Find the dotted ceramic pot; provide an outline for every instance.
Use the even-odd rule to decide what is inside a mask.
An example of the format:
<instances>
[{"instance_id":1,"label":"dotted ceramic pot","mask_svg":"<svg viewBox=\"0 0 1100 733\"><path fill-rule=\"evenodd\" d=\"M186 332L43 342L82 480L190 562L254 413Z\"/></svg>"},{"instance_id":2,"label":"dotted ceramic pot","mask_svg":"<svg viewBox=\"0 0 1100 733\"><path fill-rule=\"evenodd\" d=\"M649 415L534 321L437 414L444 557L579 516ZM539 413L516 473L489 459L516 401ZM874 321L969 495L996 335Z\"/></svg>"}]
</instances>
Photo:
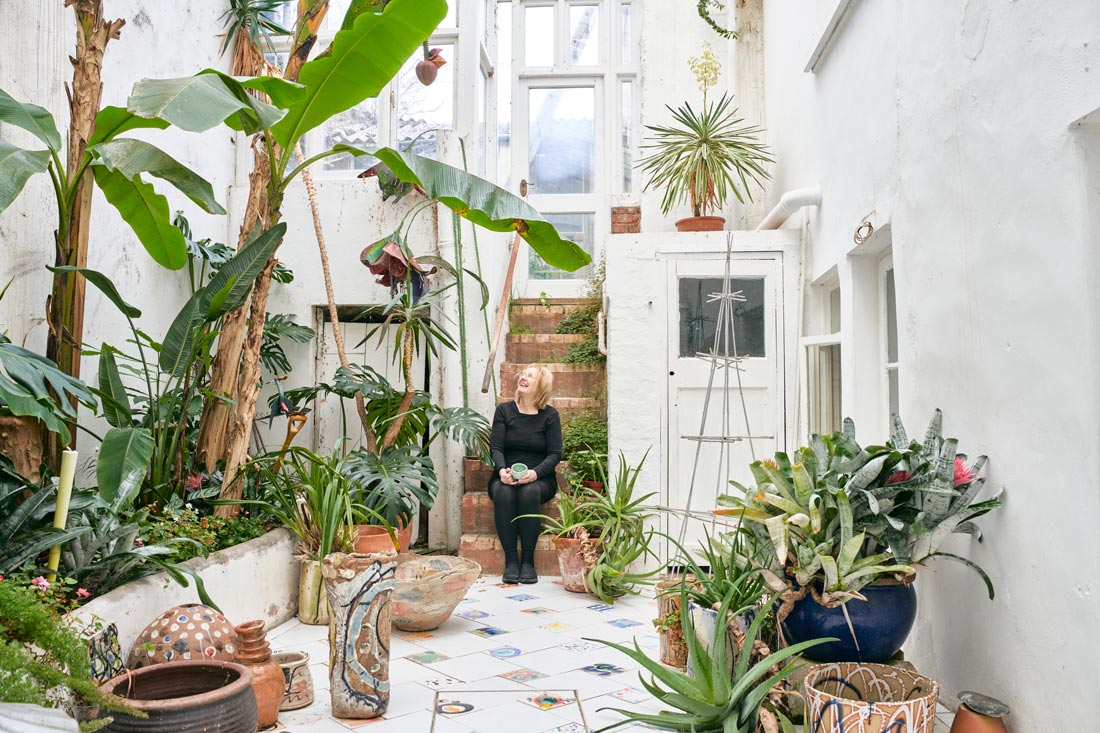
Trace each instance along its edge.
<instances>
[{"instance_id":1,"label":"dotted ceramic pot","mask_svg":"<svg viewBox=\"0 0 1100 733\"><path fill-rule=\"evenodd\" d=\"M129 656L128 667L134 669L166 662L207 660L232 662L237 648L237 635L232 624L221 614L209 607L199 604L187 604L172 608L164 612L150 623L135 641Z\"/></svg>"}]
</instances>

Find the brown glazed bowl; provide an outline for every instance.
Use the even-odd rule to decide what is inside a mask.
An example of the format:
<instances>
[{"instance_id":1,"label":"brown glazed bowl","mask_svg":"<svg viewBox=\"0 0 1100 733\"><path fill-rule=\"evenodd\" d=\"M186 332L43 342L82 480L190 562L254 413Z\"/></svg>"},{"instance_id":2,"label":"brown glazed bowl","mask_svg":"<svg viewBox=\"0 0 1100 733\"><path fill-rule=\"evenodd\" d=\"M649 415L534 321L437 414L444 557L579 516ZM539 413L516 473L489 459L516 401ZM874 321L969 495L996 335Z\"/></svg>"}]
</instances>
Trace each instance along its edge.
<instances>
[{"instance_id":1,"label":"brown glazed bowl","mask_svg":"<svg viewBox=\"0 0 1100 733\"><path fill-rule=\"evenodd\" d=\"M152 665L118 675L100 686L103 691L120 697L133 707L149 716L145 719L114 713L101 713L102 717L112 716L113 722L102 730L112 733L251 733L257 730L258 714L252 687L252 673L246 666L228 662L195 660Z\"/></svg>"}]
</instances>

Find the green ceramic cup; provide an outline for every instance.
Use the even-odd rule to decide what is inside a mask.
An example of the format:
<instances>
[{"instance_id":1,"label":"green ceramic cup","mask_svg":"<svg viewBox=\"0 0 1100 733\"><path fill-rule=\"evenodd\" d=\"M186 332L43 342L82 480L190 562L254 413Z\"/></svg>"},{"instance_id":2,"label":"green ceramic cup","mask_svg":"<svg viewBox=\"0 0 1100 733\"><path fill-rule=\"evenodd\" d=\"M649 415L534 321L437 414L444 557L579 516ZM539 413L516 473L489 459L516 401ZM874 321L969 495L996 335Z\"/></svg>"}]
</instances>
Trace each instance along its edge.
<instances>
[{"instance_id":1,"label":"green ceramic cup","mask_svg":"<svg viewBox=\"0 0 1100 733\"><path fill-rule=\"evenodd\" d=\"M517 463L512 465L510 469L513 480L518 481L527 473L528 467L522 463Z\"/></svg>"}]
</instances>

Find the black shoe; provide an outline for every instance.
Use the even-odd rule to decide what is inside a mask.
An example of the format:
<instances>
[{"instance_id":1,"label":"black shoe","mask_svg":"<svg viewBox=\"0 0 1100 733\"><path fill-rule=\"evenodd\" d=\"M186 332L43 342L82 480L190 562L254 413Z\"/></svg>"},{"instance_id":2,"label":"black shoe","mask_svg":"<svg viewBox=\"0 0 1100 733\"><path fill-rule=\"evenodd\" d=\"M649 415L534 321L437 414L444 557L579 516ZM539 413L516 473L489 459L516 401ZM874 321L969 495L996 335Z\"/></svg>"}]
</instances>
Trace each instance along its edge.
<instances>
[{"instance_id":1,"label":"black shoe","mask_svg":"<svg viewBox=\"0 0 1100 733\"><path fill-rule=\"evenodd\" d=\"M515 584L520 582L520 570L518 561L514 560L508 560L506 563L502 578L502 582L508 584Z\"/></svg>"},{"instance_id":2,"label":"black shoe","mask_svg":"<svg viewBox=\"0 0 1100 733\"><path fill-rule=\"evenodd\" d=\"M519 574L519 582L525 584L534 584L538 582L537 574L533 563L527 562L523 562Z\"/></svg>"}]
</instances>

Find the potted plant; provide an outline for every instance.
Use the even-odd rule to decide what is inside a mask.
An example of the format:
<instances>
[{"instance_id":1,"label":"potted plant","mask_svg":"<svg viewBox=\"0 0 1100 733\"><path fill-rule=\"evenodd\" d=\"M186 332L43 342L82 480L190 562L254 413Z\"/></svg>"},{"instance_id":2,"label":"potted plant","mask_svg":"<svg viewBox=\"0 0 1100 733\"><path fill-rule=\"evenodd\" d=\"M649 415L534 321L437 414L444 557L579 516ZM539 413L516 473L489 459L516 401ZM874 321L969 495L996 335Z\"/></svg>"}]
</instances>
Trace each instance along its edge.
<instances>
[{"instance_id":1,"label":"potted plant","mask_svg":"<svg viewBox=\"0 0 1100 733\"><path fill-rule=\"evenodd\" d=\"M562 458L568 463L571 474L589 488L602 489L603 485L599 471L600 466L606 467L608 446L607 423L605 416L593 412L577 416L564 423L562 431Z\"/></svg>"},{"instance_id":2,"label":"potted plant","mask_svg":"<svg viewBox=\"0 0 1100 733\"><path fill-rule=\"evenodd\" d=\"M591 490L575 484L568 490L559 492L559 513L557 517L543 514L525 516L537 516L543 520L543 532L553 536L553 542L558 556L559 566L565 590L577 593L584 593L588 591L586 580L589 568L595 563L601 522L595 511L595 506L591 500L595 494Z\"/></svg>"},{"instance_id":3,"label":"potted plant","mask_svg":"<svg viewBox=\"0 0 1100 733\"><path fill-rule=\"evenodd\" d=\"M693 216L675 222L679 231L715 231L723 229L724 217L708 215L721 210L731 193L739 201L752 200L750 184L759 184L771 177L764 165L774 162L766 146L758 141L762 128L746 124L732 105L732 96L724 93L717 102L708 102L707 91L717 83L721 65L709 46L705 45L702 55L688 61L703 94L703 105L698 112L687 102L675 109L667 107L675 120L672 126L645 126L653 135L642 148L651 152L640 160L638 165L649 177L644 190L654 187L665 189L660 208L667 216L676 205L688 203Z\"/></svg>"},{"instance_id":4,"label":"potted plant","mask_svg":"<svg viewBox=\"0 0 1100 733\"><path fill-rule=\"evenodd\" d=\"M812 435L811 447L799 449L793 459L782 453L751 465L757 487L739 486L743 495L719 498L728 508L718 512L741 517L743 525L774 551L766 556L772 582L788 587L779 616L787 639L803 639L832 628L841 640L814 651L825 661L884 662L900 649L916 617L916 599L912 584L918 566L936 556L950 557L978 571L993 599L992 582L980 567L966 558L939 551L940 544L953 532L982 536L972 520L1001 505L999 496L977 504L973 502L985 481L979 476L985 456L968 465L965 455L957 453L957 440L942 438L942 414L937 409L922 442L909 442L900 419L895 417L891 440L884 446L862 448L855 439L854 423L846 419L844 430L829 436Z\"/></svg>"}]
</instances>

